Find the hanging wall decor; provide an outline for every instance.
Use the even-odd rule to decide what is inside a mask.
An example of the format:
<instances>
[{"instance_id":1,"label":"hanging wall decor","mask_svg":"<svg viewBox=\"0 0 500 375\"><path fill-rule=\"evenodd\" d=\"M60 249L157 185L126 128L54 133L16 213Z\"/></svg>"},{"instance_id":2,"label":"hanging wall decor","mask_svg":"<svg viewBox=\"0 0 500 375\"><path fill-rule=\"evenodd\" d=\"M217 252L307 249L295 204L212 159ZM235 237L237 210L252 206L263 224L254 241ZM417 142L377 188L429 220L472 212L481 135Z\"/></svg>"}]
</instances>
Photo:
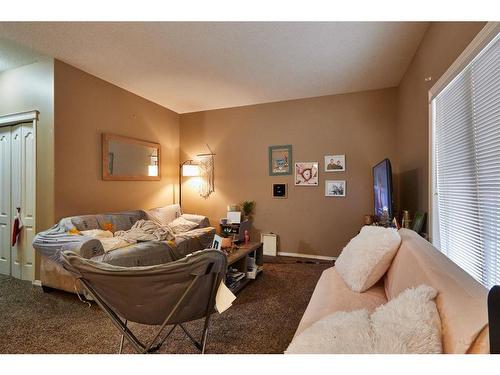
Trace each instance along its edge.
<instances>
[{"instance_id":1,"label":"hanging wall decor","mask_svg":"<svg viewBox=\"0 0 500 375\"><path fill-rule=\"evenodd\" d=\"M296 162L295 165L295 186L318 186L318 162Z\"/></svg>"},{"instance_id":2,"label":"hanging wall decor","mask_svg":"<svg viewBox=\"0 0 500 375\"><path fill-rule=\"evenodd\" d=\"M282 145L278 146L269 146L269 175L272 176L284 175L288 175L292 174L292 145Z\"/></svg>"},{"instance_id":3,"label":"hanging wall decor","mask_svg":"<svg viewBox=\"0 0 500 375\"><path fill-rule=\"evenodd\" d=\"M346 170L346 166L345 155L328 155L324 157L325 172L331 172L344 171Z\"/></svg>"},{"instance_id":4,"label":"hanging wall decor","mask_svg":"<svg viewBox=\"0 0 500 375\"><path fill-rule=\"evenodd\" d=\"M210 153L204 154L198 154L197 156L200 175L201 181L199 189L199 195L206 199L215 191L215 187L214 158L215 154L210 148L207 143Z\"/></svg>"}]
</instances>

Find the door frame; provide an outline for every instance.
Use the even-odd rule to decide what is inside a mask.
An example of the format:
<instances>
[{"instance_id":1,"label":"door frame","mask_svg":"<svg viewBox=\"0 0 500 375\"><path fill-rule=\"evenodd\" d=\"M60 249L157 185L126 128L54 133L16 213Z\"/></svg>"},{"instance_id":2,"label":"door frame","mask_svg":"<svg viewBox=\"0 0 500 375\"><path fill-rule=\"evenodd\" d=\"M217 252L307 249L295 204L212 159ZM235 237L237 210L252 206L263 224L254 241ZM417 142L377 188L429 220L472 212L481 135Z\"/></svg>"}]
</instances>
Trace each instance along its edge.
<instances>
[{"instance_id":1,"label":"door frame","mask_svg":"<svg viewBox=\"0 0 500 375\"><path fill-rule=\"evenodd\" d=\"M34 110L5 115L0 115L0 127L10 126L23 123L33 123L33 132L35 139L33 147L34 147L34 151L35 161L33 166L34 170L34 200L33 215L34 219L33 228L34 233L38 232L36 228L37 222L36 217L37 195L37 162L38 158L37 151L37 127L39 119L39 111ZM35 280L36 264L36 256L32 247L33 270L31 275L22 275L22 279L33 281Z\"/></svg>"}]
</instances>

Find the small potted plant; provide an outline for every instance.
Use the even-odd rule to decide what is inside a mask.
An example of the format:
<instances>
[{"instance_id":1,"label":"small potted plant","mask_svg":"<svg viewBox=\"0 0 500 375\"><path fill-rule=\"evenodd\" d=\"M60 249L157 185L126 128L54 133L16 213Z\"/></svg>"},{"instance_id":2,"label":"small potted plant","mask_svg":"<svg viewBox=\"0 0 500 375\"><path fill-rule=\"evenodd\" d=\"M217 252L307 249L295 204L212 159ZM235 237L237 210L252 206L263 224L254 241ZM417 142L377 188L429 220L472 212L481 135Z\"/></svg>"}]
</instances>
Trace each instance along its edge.
<instances>
[{"instance_id":1,"label":"small potted plant","mask_svg":"<svg viewBox=\"0 0 500 375\"><path fill-rule=\"evenodd\" d=\"M253 201L245 201L241 203L241 207L243 215L244 215L244 219L250 220L252 219L252 215L255 207L255 202Z\"/></svg>"}]
</instances>

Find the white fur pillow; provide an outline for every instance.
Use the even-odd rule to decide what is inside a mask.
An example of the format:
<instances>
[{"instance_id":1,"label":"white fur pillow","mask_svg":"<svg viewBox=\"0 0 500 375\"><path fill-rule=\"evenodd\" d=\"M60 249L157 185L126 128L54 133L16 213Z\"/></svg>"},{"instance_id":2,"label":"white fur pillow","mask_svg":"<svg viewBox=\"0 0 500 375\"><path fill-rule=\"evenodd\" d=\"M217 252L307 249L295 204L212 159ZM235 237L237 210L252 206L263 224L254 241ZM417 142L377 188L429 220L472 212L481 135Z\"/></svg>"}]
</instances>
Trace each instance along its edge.
<instances>
[{"instance_id":1,"label":"white fur pillow","mask_svg":"<svg viewBox=\"0 0 500 375\"><path fill-rule=\"evenodd\" d=\"M297 337L292 342L286 350L285 354L362 354L371 353L373 349L369 316L368 310L357 310L349 312L338 312L330 315L316 322L310 327L305 330Z\"/></svg>"},{"instance_id":2,"label":"white fur pillow","mask_svg":"<svg viewBox=\"0 0 500 375\"><path fill-rule=\"evenodd\" d=\"M370 316L366 310L359 310L348 312L337 312L319 320L292 341L285 353L290 354L313 354L328 353L333 354L350 353L354 354L369 353L413 354L425 353L434 354L442 352L441 329L440 318L435 304L432 300L438 293L432 288L424 284L416 288L407 289L394 299L376 309Z\"/></svg>"},{"instance_id":3,"label":"white fur pillow","mask_svg":"<svg viewBox=\"0 0 500 375\"><path fill-rule=\"evenodd\" d=\"M365 226L357 236L352 239L345 247L335 263L336 270L350 289L356 292L361 292L365 291L375 284L385 273L390 266L392 261L398 250L402 239L396 229L373 226Z\"/></svg>"},{"instance_id":4,"label":"white fur pillow","mask_svg":"<svg viewBox=\"0 0 500 375\"><path fill-rule=\"evenodd\" d=\"M401 353L405 354L426 353L437 354L442 353L441 324L439 314L434 299L437 294L436 290L426 285L421 285L416 288L407 289L394 299L376 309L371 318L375 346L374 351L378 353Z\"/></svg>"}]
</instances>

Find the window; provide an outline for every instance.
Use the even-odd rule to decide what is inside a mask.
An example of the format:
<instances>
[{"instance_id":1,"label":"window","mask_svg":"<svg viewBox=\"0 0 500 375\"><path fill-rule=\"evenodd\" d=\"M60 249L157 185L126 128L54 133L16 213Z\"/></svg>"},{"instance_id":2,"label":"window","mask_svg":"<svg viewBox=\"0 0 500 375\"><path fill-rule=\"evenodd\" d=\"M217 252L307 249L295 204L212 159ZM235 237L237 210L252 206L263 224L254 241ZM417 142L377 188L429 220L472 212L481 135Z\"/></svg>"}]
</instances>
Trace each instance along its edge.
<instances>
[{"instance_id":1,"label":"window","mask_svg":"<svg viewBox=\"0 0 500 375\"><path fill-rule=\"evenodd\" d=\"M432 155L433 171L432 230L433 243L452 260L487 288L500 283L500 35L497 30L479 52L431 100L432 116Z\"/></svg>"}]
</instances>

